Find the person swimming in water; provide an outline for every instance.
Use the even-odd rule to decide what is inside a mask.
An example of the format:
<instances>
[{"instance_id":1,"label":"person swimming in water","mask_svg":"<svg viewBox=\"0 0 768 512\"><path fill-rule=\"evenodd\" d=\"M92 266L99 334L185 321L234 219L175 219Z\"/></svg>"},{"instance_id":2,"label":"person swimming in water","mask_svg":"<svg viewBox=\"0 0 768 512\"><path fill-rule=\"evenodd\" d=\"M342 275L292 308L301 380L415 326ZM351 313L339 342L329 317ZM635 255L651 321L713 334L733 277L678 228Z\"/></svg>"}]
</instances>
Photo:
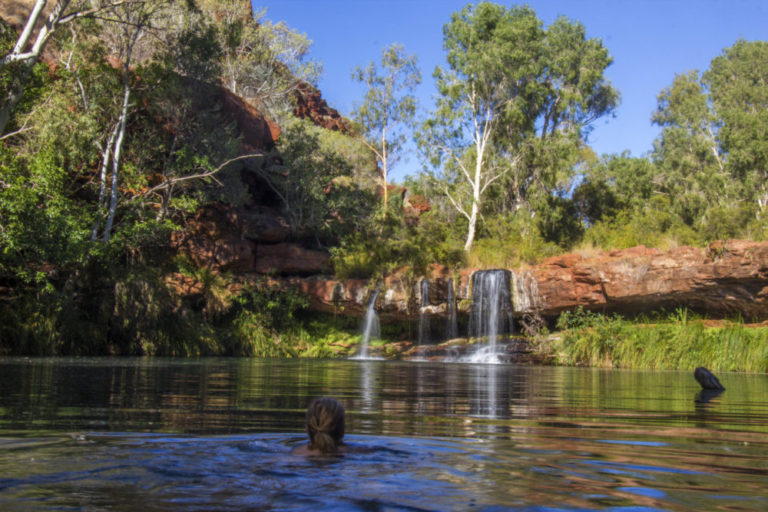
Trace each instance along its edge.
<instances>
[{"instance_id":1,"label":"person swimming in water","mask_svg":"<svg viewBox=\"0 0 768 512\"><path fill-rule=\"evenodd\" d=\"M341 403L332 398L323 397L315 400L308 406L306 417L306 430L309 437L309 443L295 448L292 453L296 454L307 455L332 454L346 451L342 440L345 432L345 412Z\"/></svg>"}]
</instances>

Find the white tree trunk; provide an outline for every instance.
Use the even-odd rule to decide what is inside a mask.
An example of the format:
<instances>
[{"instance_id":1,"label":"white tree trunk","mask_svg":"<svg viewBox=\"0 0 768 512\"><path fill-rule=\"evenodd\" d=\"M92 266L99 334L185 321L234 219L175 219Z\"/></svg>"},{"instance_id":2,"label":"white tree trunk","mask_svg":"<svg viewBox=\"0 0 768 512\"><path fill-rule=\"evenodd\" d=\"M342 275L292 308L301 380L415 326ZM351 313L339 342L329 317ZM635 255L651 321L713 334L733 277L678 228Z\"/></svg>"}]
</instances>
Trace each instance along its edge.
<instances>
[{"instance_id":1,"label":"white tree trunk","mask_svg":"<svg viewBox=\"0 0 768 512\"><path fill-rule=\"evenodd\" d=\"M124 139L130 96L130 84L127 77L124 86L124 98L119 123L119 130L114 150L109 212L104 231L103 238L105 242L109 241L112 228L116 212L118 197L118 174L120 163L121 151Z\"/></svg>"},{"instance_id":2,"label":"white tree trunk","mask_svg":"<svg viewBox=\"0 0 768 512\"><path fill-rule=\"evenodd\" d=\"M469 218L468 233L464 248L465 252L469 252L474 242L478 217L482 191L483 164L485 145L485 135L476 130L475 136L476 148L477 152L476 157L474 175L471 182L472 194L472 204Z\"/></svg>"},{"instance_id":3,"label":"white tree trunk","mask_svg":"<svg viewBox=\"0 0 768 512\"><path fill-rule=\"evenodd\" d=\"M0 59L0 72L13 63L20 63L21 67L16 82L12 85L12 89L8 96L4 98L0 107L0 134L4 133L5 129L13 111L22 97L25 83L51 35L58 25L65 10L70 5L70 0L59 0L52 10L46 22L39 30L32 46L29 50L25 51L28 45L33 32L39 21L47 0L37 0L31 11L24 28L12 50Z\"/></svg>"},{"instance_id":4,"label":"white tree trunk","mask_svg":"<svg viewBox=\"0 0 768 512\"><path fill-rule=\"evenodd\" d=\"M102 210L104 206L106 198L106 185L108 169L113 146L118 135L120 125L116 124L113 129L108 141L108 143L103 153L102 163L100 171L99 195L97 209L98 207L98 216L94 224L92 231L91 240L95 241L98 235L98 231L101 221Z\"/></svg>"},{"instance_id":5,"label":"white tree trunk","mask_svg":"<svg viewBox=\"0 0 768 512\"><path fill-rule=\"evenodd\" d=\"M382 166L383 196L383 202L384 210L387 211L388 201L388 165L387 160L386 125L386 121L385 119L382 129L381 143L382 159Z\"/></svg>"}]
</instances>

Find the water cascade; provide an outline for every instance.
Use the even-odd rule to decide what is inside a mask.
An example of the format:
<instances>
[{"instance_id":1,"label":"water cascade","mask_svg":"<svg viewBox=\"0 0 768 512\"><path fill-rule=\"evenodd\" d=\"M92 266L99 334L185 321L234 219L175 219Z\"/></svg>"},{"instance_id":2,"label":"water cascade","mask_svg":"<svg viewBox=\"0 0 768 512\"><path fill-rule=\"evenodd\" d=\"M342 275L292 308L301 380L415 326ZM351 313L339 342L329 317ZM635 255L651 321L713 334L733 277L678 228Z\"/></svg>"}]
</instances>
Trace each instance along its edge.
<instances>
[{"instance_id":1,"label":"water cascade","mask_svg":"<svg viewBox=\"0 0 768 512\"><path fill-rule=\"evenodd\" d=\"M473 276L472 289L472 304L470 312L469 336L477 338L487 338L487 345L470 356L468 362L499 363L497 344L498 336L508 334L512 328L512 304L510 294L510 272L505 270L477 271Z\"/></svg>"},{"instance_id":2,"label":"water cascade","mask_svg":"<svg viewBox=\"0 0 768 512\"><path fill-rule=\"evenodd\" d=\"M378 288L373 294L369 302L365 317L363 329L363 335L359 352L353 359L371 359L368 354L368 346L371 338L380 338L380 323L378 315L375 309L376 300L379 294Z\"/></svg>"},{"instance_id":3,"label":"water cascade","mask_svg":"<svg viewBox=\"0 0 768 512\"><path fill-rule=\"evenodd\" d=\"M453 279L449 279L447 283L448 290L447 297L447 308L446 331L446 338L449 340L458 338L458 332L455 300Z\"/></svg>"},{"instance_id":4,"label":"water cascade","mask_svg":"<svg viewBox=\"0 0 768 512\"><path fill-rule=\"evenodd\" d=\"M419 325L418 330L418 345L424 345L429 343L430 333L430 319L425 309L429 306L429 284L428 279L425 278L421 280L420 291Z\"/></svg>"}]
</instances>

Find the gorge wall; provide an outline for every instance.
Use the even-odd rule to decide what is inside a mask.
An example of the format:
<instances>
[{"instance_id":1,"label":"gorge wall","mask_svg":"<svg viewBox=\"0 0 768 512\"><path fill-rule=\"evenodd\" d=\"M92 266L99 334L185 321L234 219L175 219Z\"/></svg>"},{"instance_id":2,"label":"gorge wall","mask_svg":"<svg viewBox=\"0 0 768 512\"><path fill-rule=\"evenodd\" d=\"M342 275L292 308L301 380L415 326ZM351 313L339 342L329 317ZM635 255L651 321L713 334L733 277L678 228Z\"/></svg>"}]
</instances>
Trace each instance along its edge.
<instances>
[{"instance_id":1,"label":"gorge wall","mask_svg":"<svg viewBox=\"0 0 768 512\"><path fill-rule=\"evenodd\" d=\"M714 317L741 317L747 320L768 320L768 242L729 241L711 243L707 248L680 247L666 251L641 247L591 254L569 254L551 258L528 268L511 270L511 293L515 316L539 315L545 318L554 318L561 312L579 307L598 312L636 313L683 307ZM284 277L280 282L308 293L313 310L363 317L372 291L378 286L381 292L377 301L377 309L383 321L415 318L426 308L431 315L443 315L448 311L449 283L453 283L457 309L466 314L469 308L473 268L454 272L435 264L426 277L429 281L429 296L423 307L420 295L420 278L409 277L406 272L394 273L378 284L363 280L336 280L320 275L305 277Z\"/></svg>"}]
</instances>

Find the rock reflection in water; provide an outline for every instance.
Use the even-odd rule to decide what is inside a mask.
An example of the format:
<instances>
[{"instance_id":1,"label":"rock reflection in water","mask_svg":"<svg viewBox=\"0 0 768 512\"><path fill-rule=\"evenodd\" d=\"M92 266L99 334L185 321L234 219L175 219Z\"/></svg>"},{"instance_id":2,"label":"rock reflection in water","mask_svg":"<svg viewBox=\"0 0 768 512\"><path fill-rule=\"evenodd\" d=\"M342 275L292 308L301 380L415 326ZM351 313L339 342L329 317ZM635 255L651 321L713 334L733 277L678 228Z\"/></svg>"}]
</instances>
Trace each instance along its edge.
<instances>
[{"instance_id":1,"label":"rock reflection in water","mask_svg":"<svg viewBox=\"0 0 768 512\"><path fill-rule=\"evenodd\" d=\"M371 361L300 361L217 359L189 361L127 359L32 360L0 359L0 510L173 510L179 508L205 510L344 509L402 510L535 509L545 507L560 509L647 508L665 510L768 510L768 379L761 375L722 374L728 391L706 403L693 401L699 389L688 372L645 372L585 369ZM348 410L348 442L368 451L327 458L291 457L291 447L304 442L303 415L309 399L322 395L338 397Z\"/></svg>"}]
</instances>

